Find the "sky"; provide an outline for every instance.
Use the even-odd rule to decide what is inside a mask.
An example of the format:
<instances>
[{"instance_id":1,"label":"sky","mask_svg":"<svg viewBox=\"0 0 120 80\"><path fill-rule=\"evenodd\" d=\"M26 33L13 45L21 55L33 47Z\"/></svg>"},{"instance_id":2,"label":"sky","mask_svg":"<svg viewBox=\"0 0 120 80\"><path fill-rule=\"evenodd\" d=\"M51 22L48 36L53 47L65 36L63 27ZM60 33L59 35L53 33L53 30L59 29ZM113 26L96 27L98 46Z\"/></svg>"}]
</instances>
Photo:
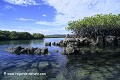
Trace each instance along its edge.
<instances>
[{"instance_id":1,"label":"sky","mask_svg":"<svg viewBox=\"0 0 120 80\"><path fill-rule=\"evenodd\" d=\"M41 33L46 35L57 34L67 34L71 32L66 30L64 28L68 26L68 22L71 21L81 19L85 17L92 16L98 14L107 14L111 13L116 14L120 14L120 0L0 0L0 30L16 31L20 32L24 32L37 33Z\"/></svg>"}]
</instances>

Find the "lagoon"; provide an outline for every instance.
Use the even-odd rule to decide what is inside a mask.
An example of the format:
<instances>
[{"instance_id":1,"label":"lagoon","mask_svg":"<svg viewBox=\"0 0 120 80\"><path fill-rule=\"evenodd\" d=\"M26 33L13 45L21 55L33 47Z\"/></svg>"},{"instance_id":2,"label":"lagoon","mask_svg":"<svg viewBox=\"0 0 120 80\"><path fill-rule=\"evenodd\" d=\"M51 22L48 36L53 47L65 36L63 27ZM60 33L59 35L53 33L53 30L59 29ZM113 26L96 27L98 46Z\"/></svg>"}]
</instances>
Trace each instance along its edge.
<instances>
[{"instance_id":1,"label":"lagoon","mask_svg":"<svg viewBox=\"0 0 120 80\"><path fill-rule=\"evenodd\" d=\"M120 59L118 58L106 60L107 59L102 59L94 61L90 60L85 60L81 59L79 55L64 55L60 53L65 49L63 47L55 46L44 46L45 42L59 42L60 40L64 40L64 38L45 38L41 40L38 39L34 40L18 40L4 41L0 41L0 80L119 80L120 78ZM25 47L37 47L41 48L43 47L47 47L49 51L49 54L45 55L37 55L19 54L21 55L12 54L8 52L5 51L5 49L11 47L17 46L19 45ZM91 49L89 46L87 49ZM110 48L109 48L110 50L112 49ZM55 51L58 50L58 52ZM31 72L31 76L30 74Z\"/></svg>"}]
</instances>

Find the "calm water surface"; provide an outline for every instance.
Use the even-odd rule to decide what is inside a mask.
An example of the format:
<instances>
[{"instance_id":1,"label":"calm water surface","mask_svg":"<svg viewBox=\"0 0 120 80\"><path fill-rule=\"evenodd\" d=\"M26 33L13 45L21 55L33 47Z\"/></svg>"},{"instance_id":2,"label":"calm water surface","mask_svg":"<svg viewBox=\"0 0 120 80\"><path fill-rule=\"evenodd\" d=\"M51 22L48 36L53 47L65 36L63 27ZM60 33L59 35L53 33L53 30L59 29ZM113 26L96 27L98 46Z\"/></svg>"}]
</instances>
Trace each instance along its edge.
<instances>
[{"instance_id":1,"label":"calm water surface","mask_svg":"<svg viewBox=\"0 0 120 80\"><path fill-rule=\"evenodd\" d=\"M64 48L56 46L48 46L49 52L49 54L47 55L30 55L24 54L18 55L10 53L5 51L6 48L13 47L19 45L23 46L24 47L40 47L40 48L44 47L45 42L60 42L58 41L65 39L63 38L46 38L42 40L23 40L5 41L0 41L0 80L120 80L120 58L111 59L107 60L106 59L92 60L94 61L88 60L81 60L80 56L78 55L65 55L61 54ZM34 73L44 73L47 75L35 75ZM30 75L22 74L23 73L32 73L34 74ZM21 74L22 75L16 75L17 73ZM56 52L57 49L60 52ZM92 48L87 48L90 49Z\"/></svg>"}]
</instances>

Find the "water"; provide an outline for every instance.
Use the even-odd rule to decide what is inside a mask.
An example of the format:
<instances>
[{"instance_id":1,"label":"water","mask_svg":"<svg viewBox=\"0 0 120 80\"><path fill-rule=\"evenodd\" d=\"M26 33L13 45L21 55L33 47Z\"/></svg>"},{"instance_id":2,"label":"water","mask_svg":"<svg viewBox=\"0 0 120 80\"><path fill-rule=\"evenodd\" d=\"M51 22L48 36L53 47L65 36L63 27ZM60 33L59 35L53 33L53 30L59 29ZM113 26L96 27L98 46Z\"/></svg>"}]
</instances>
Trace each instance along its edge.
<instances>
[{"instance_id":1,"label":"water","mask_svg":"<svg viewBox=\"0 0 120 80\"><path fill-rule=\"evenodd\" d=\"M48 46L49 52L49 54L45 55L32 55L22 54L18 55L7 52L4 50L7 48L15 46L20 45L24 47L30 46L33 47L41 47L39 48L45 47L44 44L46 42L60 42L58 41L65 39L63 38L46 38L42 40L19 40L9 41L0 41L0 80L120 80L120 60L119 58L109 59L101 59L101 58L94 60L86 60L81 59L79 55L65 55L61 54L64 48L63 47L53 46ZM35 75L35 73L42 73L45 75ZM32 75L28 74L30 73L34 73ZM57 49L60 52L56 52ZM90 49L92 48L88 48L86 49ZM19 75L17 74L18 72L19 74ZM82 48L85 49L87 48ZM21 76L20 74L21 72ZM25 74L22 74L23 73Z\"/></svg>"}]
</instances>

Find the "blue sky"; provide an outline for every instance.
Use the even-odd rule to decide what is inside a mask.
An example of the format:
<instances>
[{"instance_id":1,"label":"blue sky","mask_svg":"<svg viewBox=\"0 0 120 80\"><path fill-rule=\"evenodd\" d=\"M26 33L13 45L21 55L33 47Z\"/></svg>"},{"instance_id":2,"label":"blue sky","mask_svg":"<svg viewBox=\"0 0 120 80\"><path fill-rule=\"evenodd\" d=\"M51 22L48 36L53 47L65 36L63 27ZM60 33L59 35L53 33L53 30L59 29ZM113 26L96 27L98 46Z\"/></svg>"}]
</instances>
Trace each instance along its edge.
<instances>
[{"instance_id":1,"label":"blue sky","mask_svg":"<svg viewBox=\"0 0 120 80\"><path fill-rule=\"evenodd\" d=\"M0 30L18 31L26 31L32 33L42 33L47 35L52 34L66 34L71 32L66 31L65 28L67 25L69 20L70 21L80 19L84 18L82 17L91 16L97 14L107 14L111 13L116 14L120 14L120 0L0 0Z\"/></svg>"}]
</instances>

